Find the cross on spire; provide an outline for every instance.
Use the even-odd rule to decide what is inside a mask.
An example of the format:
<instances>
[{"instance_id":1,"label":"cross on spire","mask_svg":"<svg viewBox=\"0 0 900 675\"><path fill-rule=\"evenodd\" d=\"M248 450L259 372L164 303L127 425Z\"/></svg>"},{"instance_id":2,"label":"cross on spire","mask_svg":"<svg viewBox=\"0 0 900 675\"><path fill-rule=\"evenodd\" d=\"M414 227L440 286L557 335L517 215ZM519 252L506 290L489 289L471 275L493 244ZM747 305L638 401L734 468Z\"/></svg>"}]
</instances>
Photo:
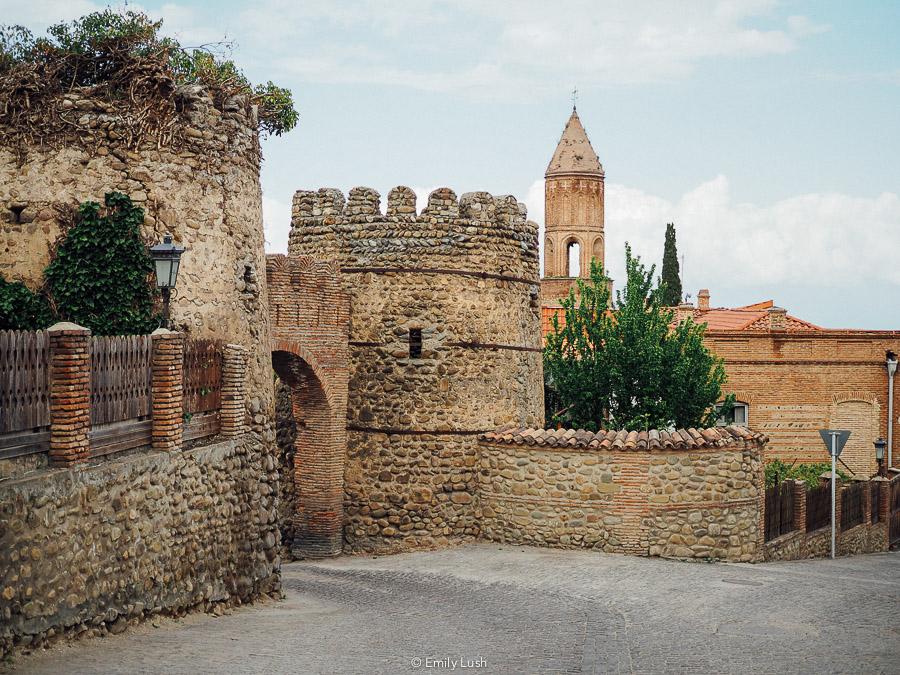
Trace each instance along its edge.
<instances>
[{"instance_id":1,"label":"cross on spire","mask_svg":"<svg viewBox=\"0 0 900 675\"><path fill-rule=\"evenodd\" d=\"M575 110L577 101L578 93L577 87L574 87L572 93L573 110Z\"/></svg>"}]
</instances>

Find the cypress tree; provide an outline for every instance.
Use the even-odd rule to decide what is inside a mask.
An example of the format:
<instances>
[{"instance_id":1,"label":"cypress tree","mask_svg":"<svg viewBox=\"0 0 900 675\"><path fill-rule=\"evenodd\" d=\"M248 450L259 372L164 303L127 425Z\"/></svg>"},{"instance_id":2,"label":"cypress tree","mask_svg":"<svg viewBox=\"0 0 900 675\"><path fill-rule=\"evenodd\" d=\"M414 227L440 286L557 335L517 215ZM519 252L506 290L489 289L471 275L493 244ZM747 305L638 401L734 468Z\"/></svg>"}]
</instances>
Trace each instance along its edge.
<instances>
[{"instance_id":1,"label":"cypress tree","mask_svg":"<svg viewBox=\"0 0 900 675\"><path fill-rule=\"evenodd\" d=\"M682 300L682 286L677 251L675 228L673 223L668 223L666 227L664 251L663 257L661 277L662 299L665 306L677 306Z\"/></svg>"}]
</instances>

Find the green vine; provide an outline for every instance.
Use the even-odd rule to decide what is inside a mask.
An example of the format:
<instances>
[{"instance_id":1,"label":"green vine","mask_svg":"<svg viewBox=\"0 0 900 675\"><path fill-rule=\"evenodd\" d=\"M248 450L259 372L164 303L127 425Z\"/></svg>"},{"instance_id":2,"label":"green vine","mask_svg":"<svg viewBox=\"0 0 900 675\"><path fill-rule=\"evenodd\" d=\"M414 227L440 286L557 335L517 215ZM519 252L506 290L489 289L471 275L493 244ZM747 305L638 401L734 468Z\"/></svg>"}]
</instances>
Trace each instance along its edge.
<instances>
[{"instance_id":1,"label":"green vine","mask_svg":"<svg viewBox=\"0 0 900 675\"><path fill-rule=\"evenodd\" d=\"M90 329L96 335L144 334L153 330L160 324L154 310L156 294L151 281L154 265L139 231L144 219L144 210L134 205L128 196L116 191L105 195L105 212L97 202L84 202L79 208L77 221L64 234L57 247L55 256L45 271L45 283L58 319L72 321Z\"/></svg>"},{"instance_id":2,"label":"green vine","mask_svg":"<svg viewBox=\"0 0 900 675\"><path fill-rule=\"evenodd\" d=\"M52 321L53 315L48 300L44 294L33 292L21 282L8 282L0 274L0 330L37 330L48 326Z\"/></svg>"}]
</instances>

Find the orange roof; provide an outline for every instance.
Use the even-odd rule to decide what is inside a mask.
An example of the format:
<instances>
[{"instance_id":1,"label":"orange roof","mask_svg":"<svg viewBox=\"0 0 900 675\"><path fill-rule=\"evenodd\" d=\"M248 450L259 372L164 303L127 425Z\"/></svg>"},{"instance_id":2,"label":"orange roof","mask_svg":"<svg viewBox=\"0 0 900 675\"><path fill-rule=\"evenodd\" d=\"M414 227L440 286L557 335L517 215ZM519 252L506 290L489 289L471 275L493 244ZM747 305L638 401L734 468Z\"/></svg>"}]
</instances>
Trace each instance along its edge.
<instances>
[{"instance_id":1,"label":"orange roof","mask_svg":"<svg viewBox=\"0 0 900 675\"><path fill-rule=\"evenodd\" d=\"M697 323L705 323L708 330L725 331L740 331L745 330L764 331L769 329L768 309L772 308L774 304L772 300L768 300L736 308L712 308L708 310L693 309L692 318ZM552 330L551 318L555 313L561 326L565 324L564 312L558 302L542 306L541 326L544 337ZM816 325L788 314L785 319L785 324L787 332L815 331L824 329Z\"/></svg>"}]
</instances>

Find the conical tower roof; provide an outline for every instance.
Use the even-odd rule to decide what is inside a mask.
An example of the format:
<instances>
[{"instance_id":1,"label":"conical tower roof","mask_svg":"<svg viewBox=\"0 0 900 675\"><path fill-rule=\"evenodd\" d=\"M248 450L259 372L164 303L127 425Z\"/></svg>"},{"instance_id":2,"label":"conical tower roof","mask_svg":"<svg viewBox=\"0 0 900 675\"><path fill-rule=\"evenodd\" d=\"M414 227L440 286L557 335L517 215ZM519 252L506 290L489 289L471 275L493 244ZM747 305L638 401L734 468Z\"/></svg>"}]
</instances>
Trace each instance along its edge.
<instances>
[{"instance_id":1,"label":"conical tower roof","mask_svg":"<svg viewBox=\"0 0 900 675\"><path fill-rule=\"evenodd\" d=\"M593 149L574 107L572 113L566 125L560 140L545 173L545 177L566 174L604 175L604 171L597 155Z\"/></svg>"}]
</instances>

